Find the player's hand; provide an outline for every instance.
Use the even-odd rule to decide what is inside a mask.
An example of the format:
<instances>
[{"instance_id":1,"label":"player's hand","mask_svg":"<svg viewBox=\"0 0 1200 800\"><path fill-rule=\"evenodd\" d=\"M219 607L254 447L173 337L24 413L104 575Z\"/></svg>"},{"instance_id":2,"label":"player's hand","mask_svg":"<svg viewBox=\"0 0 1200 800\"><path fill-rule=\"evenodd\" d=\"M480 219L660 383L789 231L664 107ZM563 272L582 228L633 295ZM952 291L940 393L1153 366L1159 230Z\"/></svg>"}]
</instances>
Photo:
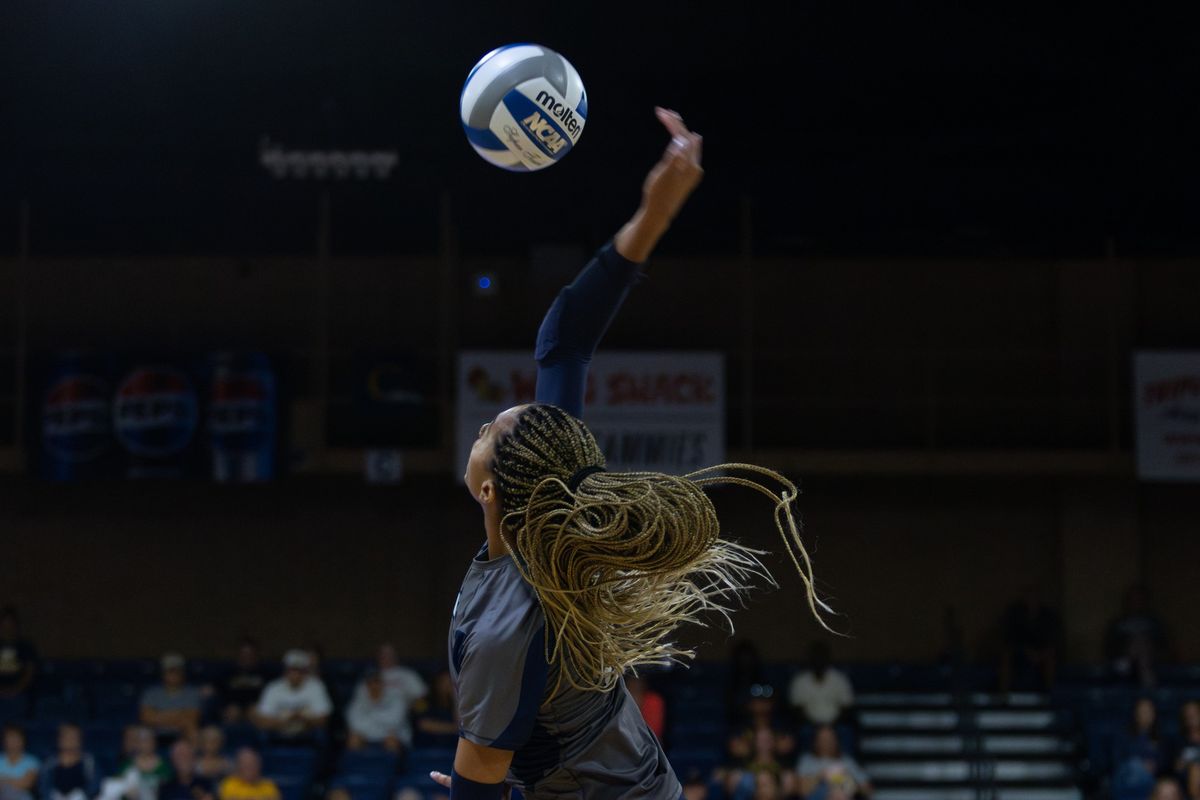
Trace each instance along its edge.
<instances>
[{"instance_id":1,"label":"player's hand","mask_svg":"<svg viewBox=\"0 0 1200 800\"><path fill-rule=\"evenodd\" d=\"M646 214L667 224L676 216L684 203L701 181L704 171L701 163L703 139L700 135L690 131L678 113L661 107L656 109L656 115L672 138L659 162L652 168L643 185L643 208Z\"/></svg>"}]
</instances>

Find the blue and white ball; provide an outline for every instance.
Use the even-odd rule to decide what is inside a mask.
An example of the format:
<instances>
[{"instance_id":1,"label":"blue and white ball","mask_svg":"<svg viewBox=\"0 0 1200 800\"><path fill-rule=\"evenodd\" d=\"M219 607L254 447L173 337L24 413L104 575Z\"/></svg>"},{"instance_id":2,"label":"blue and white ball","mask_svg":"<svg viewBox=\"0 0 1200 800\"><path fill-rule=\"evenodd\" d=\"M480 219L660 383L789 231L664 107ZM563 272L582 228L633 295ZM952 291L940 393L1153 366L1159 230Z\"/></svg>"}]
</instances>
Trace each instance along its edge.
<instances>
[{"instance_id":1,"label":"blue and white ball","mask_svg":"<svg viewBox=\"0 0 1200 800\"><path fill-rule=\"evenodd\" d=\"M511 171L536 171L550 166L563 158L578 142L582 134L588 110L586 93L579 74L567 60L551 49L536 44L512 44L494 50L484 56L469 73L460 98L461 119L468 139L476 151L490 163Z\"/></svg>"}]
</instances>

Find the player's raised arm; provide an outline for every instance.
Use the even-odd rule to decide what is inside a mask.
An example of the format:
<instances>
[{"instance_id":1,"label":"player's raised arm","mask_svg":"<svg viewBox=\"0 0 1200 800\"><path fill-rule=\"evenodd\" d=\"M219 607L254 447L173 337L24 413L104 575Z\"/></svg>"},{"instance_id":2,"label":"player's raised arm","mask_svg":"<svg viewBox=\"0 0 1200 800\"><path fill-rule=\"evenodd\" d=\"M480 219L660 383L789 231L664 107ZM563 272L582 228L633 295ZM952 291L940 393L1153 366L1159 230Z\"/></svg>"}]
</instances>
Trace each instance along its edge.
<instances>
[{"instance_id":1,"label":"player's raised arm","mask_svg":"<svg viewBox=\"0 0 1200 800\"><path fill-rule=\"evenodd\" d=\"M538 402L560 406L578 418L582 416L588 366L596 347L640 273L640 268L702 178L702 137L688 130L679 114L659 107L655 113L672 138L663 155L650 171L643 184L642 201L636 213L617 233L611 243L600 249L571 284L561 290L539 328L535 357L539 365L536 398Z\"/></svg>"}]
</instances>

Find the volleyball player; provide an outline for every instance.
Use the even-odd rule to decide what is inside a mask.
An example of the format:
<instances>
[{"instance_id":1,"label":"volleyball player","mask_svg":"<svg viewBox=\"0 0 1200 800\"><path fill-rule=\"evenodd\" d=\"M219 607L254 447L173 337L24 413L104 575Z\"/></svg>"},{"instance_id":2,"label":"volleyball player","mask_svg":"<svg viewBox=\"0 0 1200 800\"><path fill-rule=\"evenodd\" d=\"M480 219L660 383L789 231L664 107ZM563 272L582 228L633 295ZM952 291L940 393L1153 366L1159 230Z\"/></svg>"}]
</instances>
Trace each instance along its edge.
<instances>
[{"instance_id":1,"label":"volleyball player","mask_svg":"<svg viewBox=\"0 0 1200 800\"><path fill-rule=\"evenodd\" d=\"M553 302L539 330L535 357L539 367L535 403L506 410L479 429L464 479L483 511L487 542L469 566L452 615L449 646L452 673L458 693L460 735L451 776L432 773L456 800L491 800L502 796L509 781L534 800L558 798L679 800L683 788L621 679L626 669L692 655L673 644L671 634L678 625L710 610L725 615L730 600L757 576L770 578L751 550L719 538L719 522L704 487L725 483L750 487L772 498L776 524L807 588L809 607L817 612L811 570L790 508L797 489L780 475L750 465L721 465L682 477L653 473L609 473L595 439L581 421L589 362L601 338L656 245L702 177L702 141L674 111L655 110L672 140L645 180L641 208ZM767 477L783 487L777 492L749 477Z\"/></svg>"}]
</instances>

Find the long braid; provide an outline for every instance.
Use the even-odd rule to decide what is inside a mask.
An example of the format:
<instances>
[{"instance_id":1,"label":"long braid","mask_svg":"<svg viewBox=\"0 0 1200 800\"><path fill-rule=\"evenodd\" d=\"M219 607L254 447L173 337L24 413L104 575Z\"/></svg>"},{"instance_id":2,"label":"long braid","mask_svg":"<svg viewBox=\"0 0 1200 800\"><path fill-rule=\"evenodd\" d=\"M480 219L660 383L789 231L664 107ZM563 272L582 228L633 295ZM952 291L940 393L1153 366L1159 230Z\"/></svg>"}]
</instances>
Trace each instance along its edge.
<instances>
[{"instance_id":1,"label":"long braid","mask_svg":"<svg viewBox=\"0 0 1200 800\"><path fill-rule=\"evenodd\" d=\"M754 550L720 538L720 523L705 488L723 484L752 488L775 502L775 521L789 556L803 580L810 609L824 628L821 610L831 610L816 595L812 567L792 507L799 491L780 474L748 464L717 465L682 477L650 472L617 473L600 471L587 475L572 492L570 478L586 467L604 467L604 457L586 425L558 407L539 404L524 408L514 428L497 442L494 465L503 513L503 532L519 569L536 591L548 622L547 660L559 663L558 680L584 690L608 690L627 669L693 657L695 652L679 647L669 639L680 622L698 622L705 612L716 612L732 629L729 614L755 579L775 583ZM784 487L777 492L738 472L768 478Z\"/></svg>"}]
</instances>

